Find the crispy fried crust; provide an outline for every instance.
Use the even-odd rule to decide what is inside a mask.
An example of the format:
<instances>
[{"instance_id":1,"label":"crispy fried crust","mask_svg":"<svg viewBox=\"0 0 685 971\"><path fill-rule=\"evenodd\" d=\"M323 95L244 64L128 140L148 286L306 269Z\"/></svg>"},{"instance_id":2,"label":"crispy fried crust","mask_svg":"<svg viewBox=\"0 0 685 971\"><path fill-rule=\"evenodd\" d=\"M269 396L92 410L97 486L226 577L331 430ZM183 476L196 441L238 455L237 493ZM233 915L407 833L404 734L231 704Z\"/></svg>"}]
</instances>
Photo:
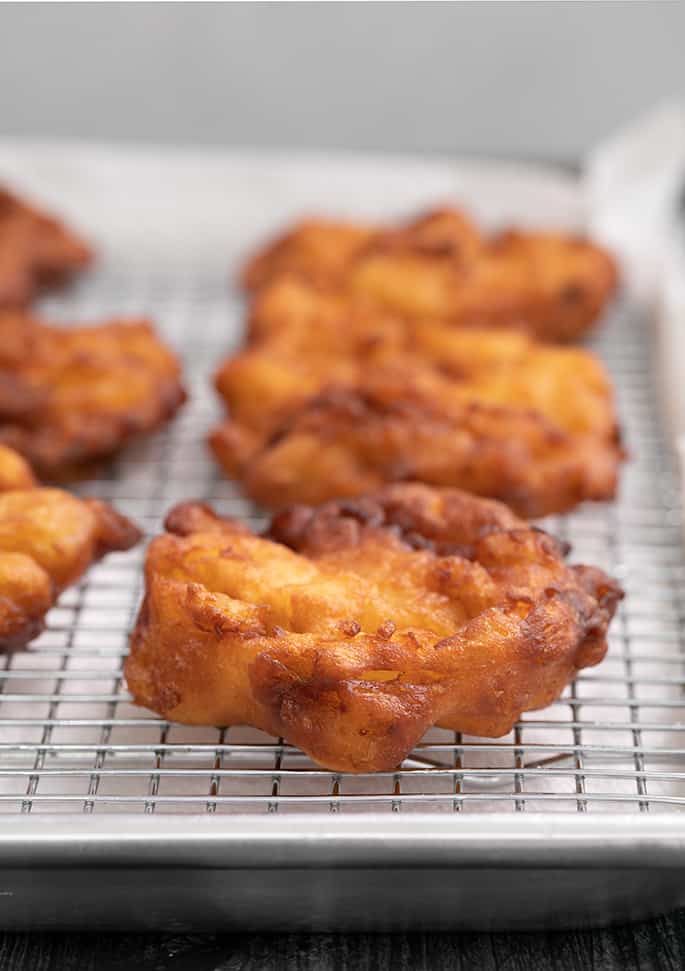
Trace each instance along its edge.
<instances>
[{"instance_id":1,"label":"crispy fried crust","mask_svg":"<svg viewBox=\"0 0 685 971\"><path fill-rule=\"evenodd\" d=\"M437 724L453 730L494 737L507 733L523 711L549 705L581 667L598 663L606 652L606 631L622 593L616 583L596 568L564 565L562 548L554 538L519 521L505 506L458 492L405 483L352 502L334 502L318 508L295 507L276 517L266 538L255 537L244 525L217 516L207 507L187 502L167 517L167 532L151 543L146 560L146 592L124 671L135 700L167 718L191 724L249 724L290 740L326 768L354 772L392 770L406 757L428 727Z\"/></svg>"},{"instance_id":2,"label":"crispy fried crust","mask_svg":"<svg viewBox=\"0 0 685 971\"><path fill-rule=\"evenodd\" d=\"M244 287L255 291L287 272L318 286L336 289L351 303L360 300L422 322L426 327L433 318L459 325L496 325L523 328L550 341L576 341L596 322L616 289L618 276L615 262L605 250L584 238L559 234L512 230L484 239L470 220L459 211L443 207L395 229L310 220L297 225L250 260L241 275Z\"/></svg>"},{"instance_id":3,"label":"crispy fried crust","mask_svg":"<svg viewBox=\"0 0 685 971\"><path fill-rule=\"evenodd\" d=\"M0 186L0 307L14 307L27 305L37 292L49 286L61 283L92 261L92 251L86 243L54 218L34 208Z\"/></svg>"},{"instance_id":4,"label":"crispy fried crust","mask_svg":"<svg viewBox=\"0 0 685 971\"><path fill-rule=\"evenodd\" d=\"M171 417L185 399L177 357L158 339L150 322L143 320L117 320L95 326L60 329L20 312L0 311L0 440L24 455L43 478L66 479L90 472L94 463L111 455L137 436L155 429Z\"/></svg>"},{"instance_id":5,"label":"crispy fried crust","mask_svg":"<svg viewBox=\"0 0 685 971\"><path fill-rule=\"evenodd\" d=\"M254 439L230 422L215 428L209 442L228 473L242 479L246 493L265 508L278 509L291 502L302 501L317 504L338 496L357 496L388 482L414 480L440 486L458 485L477 495L499 498L528 519L568 510L583 501L609 499L615 494L619 448L588 438L573 439L539 415L476 402L458 407L441 407L425 397L408 395L386 382L366 383L356 390L326 393L302 409L264 446L253 452Z\"/></svg>"},{"instance_id":6,"label":"crispy fried crust","mask_svg":"<svg viewBox=\"0 0 685 971\"><path fill-rule=\"evenodd\" d=\"M130 521L99 500L78 498L59 489L22 487L0 493L0 650L20 648L42 631L45 615L65 587L76 582L89 566L111 551L128 549L140 540L140 532Z\"/></svg>"},{"instance_id":7,"label":"crispy fried crust","mask_svg":"<svg viewBox=\"0 0 685 971\"><path fill-rule=\"evenodd\" d=\"M584 500L607 500L615 494L618 467L622 457L610 382L599 360L588 351L541 344L522 333L499 329L457 329L438 324L429 329L366 306L351 307L337 297L317 291L292 278L271 284L258 296L253 313L253 339L246 349L222 363L215 382L231 416L210 435L210 446L228 474L241 479L249 495L267 507L276 508L295 501L318 503L335 497L359 495L390 481L413 479L444 486L453 486L504 500L523 516L537 516L570 508Z\"/></svg>"},{"instance_id":8,"label":"crispy fried crust","mask_svg":"<svg viewBox=\"0 0 685 971\"><path fill-rule=\"evenodd\" d=\"M30 466L20 455L8 447L0 445L0 493L10 490L25 489L33 488L37 483Z\"/></svg>"},{"instance_id":9,"label":"crispy fried crust","mask_svg":"<svg viewBox=\"0 0 685 971\"><path fill-rule=\"evenodd\" d=\"M264 249L253 256L241 272L241 284L246 289L255 291L283 272L293 272L314 283L328 284L342 280L350 263L376 235L376 229L328 220L311 219L302 221L293 229L266 245Z\"/></svg>"}]
</instances>

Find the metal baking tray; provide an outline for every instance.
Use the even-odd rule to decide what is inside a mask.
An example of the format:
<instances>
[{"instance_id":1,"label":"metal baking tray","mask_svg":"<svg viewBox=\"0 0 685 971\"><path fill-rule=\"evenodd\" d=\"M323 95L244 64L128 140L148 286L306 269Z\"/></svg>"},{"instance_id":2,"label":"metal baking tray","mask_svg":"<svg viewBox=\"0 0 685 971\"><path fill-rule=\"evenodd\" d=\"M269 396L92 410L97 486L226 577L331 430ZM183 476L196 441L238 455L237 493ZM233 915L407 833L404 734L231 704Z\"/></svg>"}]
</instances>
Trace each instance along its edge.
<instances>
[{"instance_id":1,"label":"metal baking tray","mask_svg":"<svg viewBox=\"0 0 685 971\"><path fill-rule=\"evenodd\" d=\"M476 739L433 728L398 771L351 777L319 769L284 741L246 728L200 729L174 725L130 704L120 670L140 594L143 547L107 558L61 598L45 632L28 650L0 657L0 927L11 928L435 929L575 926L641 917L685 903L685 654L684 650L685 566L678 481L655 402L657 379L650 366L651 329L636 308L622 304L593 342L615 379L631 459L616 504L587 507L544 524L573 544L575 560L598 564L620 579L627 592L611 631L609 656L599 667L585 670L559 701L543 711L528 713L509 736L496 740ZM217 471L204 449L203 436L219 411L207 379L222 354L239 341L243 307L228 285L228 270L258 234L295 209L330 208L332 186L341 211L392 211L450 195L485 211L498 184L500 213L511 218L507 200L546 210L539 217L564 222L572 218L578 190L570 177L469 166L403 161L167 157L60 146L36 154L35 146L0 143L0 171L44 198L51 193L105 244L101 265L72 290L45 302L45 312L62 319L89 320L114 314L149 313L184 357L193 398L169 429L133 447L80 492L108 498L153 535L170 504L190 496L209 500L225 512L259 522L259 515Z\"/></svg>"}]
</instances>

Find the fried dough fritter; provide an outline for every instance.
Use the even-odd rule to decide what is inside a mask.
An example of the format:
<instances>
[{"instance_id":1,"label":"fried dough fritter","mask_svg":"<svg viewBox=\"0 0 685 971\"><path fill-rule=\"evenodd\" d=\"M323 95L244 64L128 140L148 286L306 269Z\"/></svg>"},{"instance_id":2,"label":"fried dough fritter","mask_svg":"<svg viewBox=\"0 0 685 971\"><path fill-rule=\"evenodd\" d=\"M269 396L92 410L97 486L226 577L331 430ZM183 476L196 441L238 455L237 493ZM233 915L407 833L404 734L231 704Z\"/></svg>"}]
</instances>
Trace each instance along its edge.
<instances>
[{"instance_id":1,"label":"fried dough fritter","mask_svg":"<svg viewBox=\"0 0 685 971\"><path fill-rule=\"evenodd\" d=\"M118 451L134 437L151 431L170 419L185 399L177 357L159 340L150 322L143 320L117 320L90 327L58 328L16 311L0 311L0 440L21 453L43 478L68 479L91 472L94 464Z\"/></svg>"},{"instance_id":2,"label":"fried dough fritter","mask_svg":"<svg viewBox=\"0 0 685 971\"><path fill-rule=\"evenodd\" d=\"M459 492L403 483L351 502L334 502L318 508L294 507L276 517L266 538L254 535L243 524L216 516L209 507L187 502L167 517L167 533L152 541L146 559L146 591L124 671L134 700L167 718L190 724L249 724L290 741L327 769L354 772L392 770L400 764L431 725L493 738L507 733L523 712L551 704L579 669L600 662L606 651L606 631L622 593L615 581L593 567L564 565L562 548L554 538L525 524L504 506Z\"/></svg>"},{"instance_id":3,"label":"fried dough fritter","mask_svg":"<svg viewBox=\"0 0 685 971\"><path fill-rule=\"evenodd\" d=\"M0 444L0 493L11 490L19 490L33 488L38 484L28 463L15 451Z\"/></svg>"},{"instance_id":4,"label":"fried dough fritter","mask_svg":"<svg viewBox=\"0 0 685 971\"><path fill-rule=\"evenodd\" d=\"M27 305L36 294L47 286L59 284L90 263L93 255L89 245L53 217L38 210L0 186L0 307L15 307Z\"/></svg>"},{"instance_id":5,"label":"fried dough fritter","mask_svg":"<svg viewBox=\"0 0 685 971\"><path fill-rule=\"evenodd\" d=\"M257 300L254 310L255 336L248 348L223 362L215 381L231 417L212 432L209 444L228 474L240 479L250 497L272 509L294 502L318 503L340 496L360 495L391 481L414 480L442 486L453 486L505 501L521 515L532 517L568 509L585 500L606 500L615 495L618 466L622 457L610 382L599 360L587 350L544 345L517 331L475 328L457 329L444 325L428 328L318 292L291 278L271 284Z\"/></svg>"},{"instance_id":6,"label":"fried dough fritter","mask_svg":"<svg viewBox=\"0 0 685 971\"><path fill-rule=\"evenodd\" d=\"M81 499L59 489L35 487L29 481L12 483L4 473L22 471L22 461L18 455L12 467L10 449L1 448L0 453L0 501L0 650L12 650L23 646L39 634L43 628L45 615L65 588L77 581L90 565L114 550L127 550L139 541L141 534L131 522L105 503L94 499Z\"/></svg>"},{"instance_id":7,"label":"fried dough fritter","mask_svg":"<svg viewBox=\"0 0 685 971\"><path fill-rule=\"evenodd\" d=\"M244 288L251 291L258 289L282 273L294 272L311 282L325 285L343 282L348 266L378 233L374 228L321 219L303 220L294 228L267 245L246 264L241 274L241 282Z\"/></svg>"},{"instance_id":8,"label":"fried dough fritter","mask_svg":"<svg viewBox=\"0 0 685 971\"><path fill-rule=\"evenodd\" d=\"M287 272L302 277L311 285L338 289L351 301L361 299L376 306L428 324L435 319L459 325L514 326L548 340L565 342L578 339L597 321L617 287L617 267L608 252L585 238L560 234L511 230L484 239L466 216L458 210L443 207L395 230L313 220L301 223L256 254L242 272L243 286L254 291Z\"/></svg>"}]
</instances>

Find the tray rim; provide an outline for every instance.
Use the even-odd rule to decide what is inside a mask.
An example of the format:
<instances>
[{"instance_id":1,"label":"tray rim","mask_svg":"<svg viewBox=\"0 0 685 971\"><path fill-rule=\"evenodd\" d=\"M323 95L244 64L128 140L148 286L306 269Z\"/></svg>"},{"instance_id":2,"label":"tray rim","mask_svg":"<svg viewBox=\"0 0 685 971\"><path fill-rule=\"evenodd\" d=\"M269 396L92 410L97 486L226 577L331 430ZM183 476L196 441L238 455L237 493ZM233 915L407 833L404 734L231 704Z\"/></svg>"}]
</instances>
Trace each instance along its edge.
<instances>
[{"instance_id":1,"label":"tray rim","mask_svg":"<svg viewBox=\"0 0 685 971\"><path fill-rule=\"evenodd\" d=\"M685 819L677 815L579 815L533 813L516 815L497 813L470 817L447 814L439 817L426 813L399 814L357 813L345 817L339 814L268 814L262 817L237 814L128 815L41 815L9 817L0 821L0 867L86 867L227 869L417 867L441 869L453 867L551 869L629 869L637 866L655 869L685 869Z\"/></svg>"}]
</instances>

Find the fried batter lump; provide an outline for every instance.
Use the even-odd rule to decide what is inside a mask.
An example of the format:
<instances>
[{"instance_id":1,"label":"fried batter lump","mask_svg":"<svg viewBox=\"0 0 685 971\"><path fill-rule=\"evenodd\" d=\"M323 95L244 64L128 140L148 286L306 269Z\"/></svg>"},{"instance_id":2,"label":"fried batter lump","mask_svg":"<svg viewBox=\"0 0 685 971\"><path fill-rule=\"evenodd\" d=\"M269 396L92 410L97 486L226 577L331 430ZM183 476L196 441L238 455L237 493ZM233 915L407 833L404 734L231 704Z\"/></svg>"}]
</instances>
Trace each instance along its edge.
<instances>
[{"instance_id":1,"label":"fried batter lump","mask_svg":"<svg viewBox=\"0 0 685 971\"><path fill-rule=\"evenodd\" d=\"M241 277L246 289L256 290L285 273L294 274L317 286L338 289L350 300L362 300L422 322L425 327L433 318L459 325L475 324L513 326L552 341L571 341L580 338L600 316L617 287L617 269L609 253L585 238L560 234L509 230L485 239L469 219L458 210L445 208L430 212L396 230L310 220L297 225L249 261Z\"/></svg>"},{"instance_id":2,"label":"fried batter lump","mask_svg":"<svg viewBox=\"0 0 685 971\"><path fill-rule=\"evenodd\" d=\"M522 516L533 517L566 510L585 500L605 500L614 497L622 451L619 440L611 384L599 360L587 350L546 345L510 329L457 329L443 325L426 328L367 307L350 308L341 298L318 292L291 278L271 284L257 300L254 313L255 335L251 345L222 364L215 382L231 416L211 433L210 446L228 474L240 480L249 496L270 509L298 501L316 504L336 497L360 495L391 481L413 480L441 486L452 486L505 501Z\"/></svg>"},{"instance_id":3,"label":"fried batter lump","mask_svg":"<svg viewBox=\"0 0 685 971\"><path fill-rule=\"evenodd\" d=\"M160 340L149 322L142 320L117 320L95 326L59 328L17 311L0 311L0 440L23 455L42 478L63 480L91 473L96 463L116 452L138 435L152 431L173 416L185 399L178 359Z\"/></svg>"},{"instance_id":4,"label":"fried batter lump","mask_svg":"<svg viewBox=\"0 0 685 971\"><path fill-rule=\"evenodd\" d=\"M523 712L551 704L579 669L599 662L605 654L607 629L622 593L616 583L597 568L565 565L560 542L516 518L505 506L456 491L403 483L354 501L289 509L275 518L266 537L256 536L240 522L218 517L209 507L190 502L174 509L167 518L167 532L152 541L146 560L146 594L132 638L124 673L135 700L166 718L190 724L221 725L247 724L286 738L323 766L336 771L365 772L395 769L431 725L494 738L507 733Z\"/></svg>"},{"instance_id":5,"label":"fried batter lump","mask_svg":"<svg viewBox=\"0 0 685 971\"><path fill-rule=\"evenodd\" d=\"M0 444L0 493L10 490L19 490L32 488L38 484L28 463L15 451Z\"/></svg>"},{"instance_id":6,"label":"fried batter lump","mask_svg":"<svg viewBox=\"0 0 685 971\"><path fill-rule=\"evenodd\" d=\"M54 218L36 209L0 186L0 307L22 306L28 304L37 293L47 287L60 284L92 261L92 252L88 244Z\"/></svg>"},{"instance_id":7,"label":"fried batter lump","mask_svg":"<svg viewBox=\"0 0 685 971\"><path fill-rule=\"evenodd\" d=\"M243 268L241 275L241 286L250 291L257 290L283 273L294 273L311 283L323 285L343 284L350 265L377 235L378 229L329 220L312 219L303 221L256 253Z\"/></svg>"},{"instance_id":8,"label":"fried batter lump","mask_svg":"<svg viewBox=\"0 0 685 971\"><path fill-rule=\"evenodd\" d=\"M19 649L39 634L43 628L45 615L64 588L76 582L91 565L111 551L128 549L137 543L141 534L130 521L99 500L78 498L59 489L23 486L0 493L0 650ZM0 462L4 472L6 450L2 449Z\"/></svg>"}]
</instances>

